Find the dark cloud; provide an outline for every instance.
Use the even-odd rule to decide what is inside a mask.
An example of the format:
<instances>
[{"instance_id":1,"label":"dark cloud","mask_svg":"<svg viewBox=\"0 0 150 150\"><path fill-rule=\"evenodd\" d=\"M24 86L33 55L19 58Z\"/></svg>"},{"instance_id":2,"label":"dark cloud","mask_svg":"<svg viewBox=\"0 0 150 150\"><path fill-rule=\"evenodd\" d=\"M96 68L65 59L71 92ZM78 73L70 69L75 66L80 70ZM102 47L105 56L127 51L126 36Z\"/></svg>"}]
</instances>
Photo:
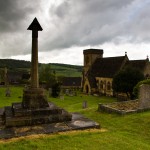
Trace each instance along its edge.
<instances>
[{"instance_id":1,"label":"dark cloud","mask_svg":"<svg viewBox=\"0 0 150 150\"><path fill-rule=\"evenodd\" d=\"M39 4L38 2L33 4L32 1L26 0L20 0L22 1L16 0L1 0L0 3L0 32L15 32L21 28L22 22L28 18L28 16L36 11L36 8L39 8Z\"/></svg>"},{"instance_id":2,"label":"dark cloud","mask_svg":"<svg viewBox=\"0 0 150 150\"><path fill-rule=\"evenodd\" d=\"M27 28L30 23L31 19L30 19L32 15L37 13L41 8L40 7L41 1L39 0L36 1L36 3L29 0L1 0L0 3L0 47L1 51L0 52L0 56L7 57L14 55L30 53L30 47L26 47L29 46L29 39L28 41L29 36L27 33Z\"/></svg>"},{"instance_id":3,"label":"dark cloud","mask_svg":"<svg viewBox=\"0 0 150 150\"><path fill-rule=\"evenodd\" d=\"M50 10L50 15L51 15L53 19L51 20L54 24L56 28L53 29L55 36L56 37L49 38L49 42L48 47L53 49L54 48L66 48L74 45L75 46L96 45L112 41L116 38L117 38L126 34L126 29L124 25L126 17L128 17L125 15L128 15L127 11L129 10L129 6L131 5L134 0L125 0L127 1L119 0L108 0L110 1L102 0L85 0L87 1L80 0L72 1L66 0L57 7L51 7ZM124 35L127 36L129 35Z\"/></svg>"},{"instance_id":4,"label":"dark cloud","mask_svg":"<svg viewBox=\"0 0 150 150\"><path fill-rule=\"evenodd\" d=\"M34 1L28 0L0 0L0 48L2 49L0 53L1 56L7 56L25 54L29 54L31 46L31 33L26 30L28 26L36 15L44 30L39 34L39 44L40 48L39 51L49 51L74 47L86 46L89 45L95 47L102 44L107 43L113 43L117 44L126 43L130 43L149 42L150 38L149 33L148 35L150 20L149 22L150 14L150 1L148 0L140 1L142 0L74 0L58 0L62 3L56 4L55 0L43 0L45 1L39 0Z\"/></svg>"}]
</instances>

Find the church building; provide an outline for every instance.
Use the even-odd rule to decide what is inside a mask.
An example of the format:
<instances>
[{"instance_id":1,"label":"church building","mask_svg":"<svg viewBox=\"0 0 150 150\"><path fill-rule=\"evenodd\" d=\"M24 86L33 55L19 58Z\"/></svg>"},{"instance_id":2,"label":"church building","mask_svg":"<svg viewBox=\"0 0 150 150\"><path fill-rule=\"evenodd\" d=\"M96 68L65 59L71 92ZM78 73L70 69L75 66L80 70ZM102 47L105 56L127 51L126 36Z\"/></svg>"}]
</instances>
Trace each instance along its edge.
<instances>
[{"instance_id":1,"label":"church building","mask_svg":"<svg viewBox=\"0 0 150 150\"><path fill-rule=\"evenodd\" d=\"M82 80L82 84L83 92L88 94L92 94L96 93L109 96L113 96L114 95L112 87L112 84L113 78L117 72L124 68L126 66L134 67L134 68L138 69L144 74L145 78L150 78L150 63L148 57L144 60L129 60L129 59L126 52L124 56L110 57L103 57L103 50L101 49L87 49L83 51L84 58L83 75Z\"/></svg>"}]
</instances>

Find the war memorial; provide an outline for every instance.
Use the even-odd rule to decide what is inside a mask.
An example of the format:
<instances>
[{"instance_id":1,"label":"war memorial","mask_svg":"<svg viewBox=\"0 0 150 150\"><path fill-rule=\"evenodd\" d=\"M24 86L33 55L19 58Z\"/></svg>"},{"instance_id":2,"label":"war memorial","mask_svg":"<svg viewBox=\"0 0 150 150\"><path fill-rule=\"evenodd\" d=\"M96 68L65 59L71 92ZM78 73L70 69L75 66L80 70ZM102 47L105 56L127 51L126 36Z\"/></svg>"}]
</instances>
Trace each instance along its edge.
<instances>
[{"instance_id":1,"label":"war memorial","mask_svg":"<svg viewBox=\"0 0 150 150\"><path fill-rule=\"evenodd\" d=\"M50 102L48 102L45 92L45 90L39 86L38 71L38 31L42 31L43 30L37 19L35 18L28 28L27 30L31 30L32 32L32 43L31 64L32 64L31 69L31 82L30 86L26 87L23 92L22 101L23 102L17 103L13 102L12 106L4 106L6 107L0 109L0 138L9 138L22 136L26 135L46 133L46 134L50 133L74 130L93 128L97 128L101 127L95 122L77 113L70 113L63 109Z\"/></svg>"}]
</instances>

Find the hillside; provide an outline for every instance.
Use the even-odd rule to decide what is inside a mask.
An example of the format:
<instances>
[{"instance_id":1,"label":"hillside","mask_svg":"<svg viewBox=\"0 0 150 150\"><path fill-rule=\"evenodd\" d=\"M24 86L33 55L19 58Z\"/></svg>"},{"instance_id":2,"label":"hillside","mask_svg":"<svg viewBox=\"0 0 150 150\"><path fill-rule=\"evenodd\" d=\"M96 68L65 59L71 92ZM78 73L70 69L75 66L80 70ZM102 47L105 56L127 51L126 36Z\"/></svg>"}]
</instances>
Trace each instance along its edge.
<instances>
[{"instance_id":1,"label":"hillside","mask_svg":"<svg viewBox=\"0 0 150 150\"><path fill-rule=\"evenodd\" d=\"M82 66L73 65L63 64L51 63L50 66L51 64L51 69L56 71L56 74L59 75L70 77L81 77L82 75Z\"/></svg>"},{"instance_id":2,"label":"hillside","mask_svg":"<svg viewBox=\"0 0 150 150\"><path fill-rule=\"evenodd\" d=\"M63 76L74 77L78 77L82 76L82 66L74 65L65 64L53 63L45 64L39 63L39 67L41 67L43 65L50 65L52 70L55 70L56 74L56 75L61 76L59 75ZM2 68L6 67L10 70L17 71L24 70L28 70L26 71L30 70L31 64L31 62L29 61L20 60L8 59L0 59L0 68Z\"/></svg>"}]
</instances>

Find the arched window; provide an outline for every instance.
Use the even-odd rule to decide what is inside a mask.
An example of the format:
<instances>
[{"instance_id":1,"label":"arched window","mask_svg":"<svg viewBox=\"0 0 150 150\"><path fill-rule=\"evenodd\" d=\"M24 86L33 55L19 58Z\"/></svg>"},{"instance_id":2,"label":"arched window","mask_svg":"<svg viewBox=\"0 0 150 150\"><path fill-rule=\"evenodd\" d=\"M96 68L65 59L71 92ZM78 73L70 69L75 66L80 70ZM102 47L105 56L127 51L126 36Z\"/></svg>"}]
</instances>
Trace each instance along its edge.
<instances>
[{"instance_id":1,"label":"arched window","mask_svg":"<svg viewBox=\"0 0 150 150\"><path fill-rule=\"evenodd\" d=\"M111 90L111 86L110 82L107 82L107 90Z\"/></svg>"},{"instance_id":2,"label":"arched window","mask_svg":"<svg viewBox=\"0 0 150 150\"><path fill-rule=\"evenodd\" d=\"M100 84L100 89L103 89L103 81L101 81Z\"/></svg>"},{"instance_id":3,"label":"arched window","mask_svg":"<svg viewBox=\"0 0 150 150\"><path fill-rule=\"evenodd\" d=\"M148 79L150 78L150 75L148 74L146 74L145 78Z\"/></svg>"},{"instance_id":4,"label":"arched window","mask_svg":"<svg viewBox=\"0 0 150 150\"><path fill-rule=\"evenodd\" d=\"M89 88L87 84L86 86L86 92L88 95L89 92Z\"/></svg>"}]
</instances>

